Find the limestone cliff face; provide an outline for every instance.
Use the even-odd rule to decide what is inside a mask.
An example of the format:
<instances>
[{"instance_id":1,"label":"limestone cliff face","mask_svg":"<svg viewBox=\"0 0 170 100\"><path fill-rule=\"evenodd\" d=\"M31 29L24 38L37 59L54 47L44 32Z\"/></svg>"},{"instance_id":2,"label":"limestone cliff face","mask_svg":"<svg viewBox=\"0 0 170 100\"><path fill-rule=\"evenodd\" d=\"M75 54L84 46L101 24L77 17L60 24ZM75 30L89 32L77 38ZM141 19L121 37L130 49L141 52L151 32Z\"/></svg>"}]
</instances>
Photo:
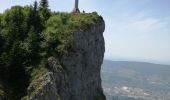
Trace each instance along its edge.
<instances>
[{"instance_id":1,"label":"limestone cliff face","mask_svg":"<svg viewBox=\"0 0 170 100\"><path fill-rule=\"evenodd\" d=\"M38 88L33 85L33 83L31 83L28 89L28 97L26 97L30 100L105 100L105 96L104 96L101 84L101 79L100 75L101 67L103 60L105 49L103 34L105 27L104 21L101 22L91 26L85 30L79 30L72 33L69 33L73 36L74 46L73 44L74 49L63 55L59 58L50 57L48 60L49 67L50 71L37 80L41 84Z\"/></svg>"}]
</instances>

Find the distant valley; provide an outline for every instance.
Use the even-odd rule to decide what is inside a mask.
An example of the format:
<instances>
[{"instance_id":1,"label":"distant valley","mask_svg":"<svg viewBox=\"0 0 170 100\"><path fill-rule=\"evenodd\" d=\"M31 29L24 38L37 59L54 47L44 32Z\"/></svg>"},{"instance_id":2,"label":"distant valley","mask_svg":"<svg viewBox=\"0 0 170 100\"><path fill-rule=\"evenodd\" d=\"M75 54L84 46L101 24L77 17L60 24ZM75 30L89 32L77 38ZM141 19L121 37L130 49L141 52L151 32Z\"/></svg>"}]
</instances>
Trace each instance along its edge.
<instances>
[{"instance_id":1,"label":"distant valley","mask_svg":"<svg viewBox=\"0 0 170 100\"><path fill-rule=\"evenodd\" d=\"M107 96L107 100L170 100L170 65L164 65L148 63L140 62L117 61L112 61L106 60L103 62L102 69L102 82L105 94Z\"/></svg>"}]
</instances>

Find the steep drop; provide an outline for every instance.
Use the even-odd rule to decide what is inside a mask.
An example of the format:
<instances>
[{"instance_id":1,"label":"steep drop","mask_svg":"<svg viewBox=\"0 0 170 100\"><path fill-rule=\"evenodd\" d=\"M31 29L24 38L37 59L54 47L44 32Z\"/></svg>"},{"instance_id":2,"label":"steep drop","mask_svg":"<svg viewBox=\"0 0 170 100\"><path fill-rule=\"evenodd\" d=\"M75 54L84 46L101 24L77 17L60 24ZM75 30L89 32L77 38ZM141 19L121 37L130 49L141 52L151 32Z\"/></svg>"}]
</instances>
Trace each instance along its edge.
<instances>
[{"instance_id":1,"label":"steep drop","mask_svg":"<svg viewBox=\"0 0 170 100\"><path fill-rule=\"evenodd\" d=\"M73 46L71 51L69 51L60 57L58 58L53 57L49 57L48 61L49 67L49 72L48 72L37 80L39 84L38 88L34 83L30 84L29 88L28 89L28 97L26 97L30 100L105 100L105 96L104 96L101 84L101 77L100 75L101 65L103 61L104 54L105 48L103 34L105 27L104 21L102 19L102 21L93 25L92 25L85 30L78 30L74 32L70 33L73 39Z\"/></svg>"}]
</instances>

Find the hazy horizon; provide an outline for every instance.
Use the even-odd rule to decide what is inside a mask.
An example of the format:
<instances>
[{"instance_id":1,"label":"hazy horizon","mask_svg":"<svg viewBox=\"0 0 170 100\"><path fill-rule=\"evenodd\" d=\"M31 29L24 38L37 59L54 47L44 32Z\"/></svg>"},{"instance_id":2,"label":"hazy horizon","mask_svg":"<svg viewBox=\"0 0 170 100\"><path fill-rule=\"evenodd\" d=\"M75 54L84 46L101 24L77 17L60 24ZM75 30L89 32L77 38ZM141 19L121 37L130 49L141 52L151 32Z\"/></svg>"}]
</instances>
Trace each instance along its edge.
<instances>
[{"instance_id":1,"label":"hazy horizon","mask_svg":"<svg viewBox=\"0 0 170 100\"><path fill-rule=\"evenodd\" d=\"M138 63L147 63L152 64L165 65L170 66L170 64L166 64L157 62L153 62L149 61L151 62L147 61L142 60L144 61L135 60L137 61L133 60L114 60L108 59L104 59L103 63L105 61L118 62L130 62L135 63L133 62Z\"/></svg>"},{"instance_id":2,"label":"hazy horizon","mask_svg":"<svg viewBox=\"0 0 170 100\"><path fill-rule=\"evenodd\" d=\"M85 10L87 12L91 12L96 11L103 16L106 23L106 29L104 34L106 46L105 59L120 61L132 61L147 62L163 64L170 64L170 27L169 29L170 23L170 1L166 0L143 0L139 1L133 0L107 0L107 2L104 0L80 0L79 5L81 11ZM63 11L70 12L73 8L74 4L74 0L61 0L63 1L57 0L49 0L49 6L52 11ZM1 0L0 9L0 13L1 13L12 6L17 5L27 5L32 4L35 0L26 0L28 1L18 0L13 1L11 0Z\"/></svg>"}]
</instances>

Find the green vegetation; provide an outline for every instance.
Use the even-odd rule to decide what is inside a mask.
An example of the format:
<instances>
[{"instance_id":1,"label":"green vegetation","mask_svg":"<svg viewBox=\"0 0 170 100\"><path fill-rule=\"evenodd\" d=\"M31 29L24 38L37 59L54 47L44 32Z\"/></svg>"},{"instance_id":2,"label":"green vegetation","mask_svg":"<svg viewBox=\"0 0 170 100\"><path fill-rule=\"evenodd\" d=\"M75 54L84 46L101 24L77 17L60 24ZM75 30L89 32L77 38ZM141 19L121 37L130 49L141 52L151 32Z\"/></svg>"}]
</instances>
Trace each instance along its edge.
<instances>
[{"instance_id":1,"label":"green vegetation","mask_svg":"<svg viewBox=\"0 0 170 100\"><path fill-rule=\"evenodd\" d=\"M15 6L10 9L6 10L3 14L0 14L0 83L1 81L0 87L0 94L4 93L1 88L1 87L5 87L6 97L9 97L10 100L18 100L27 94L26 92L28 85L36 79L41 76L48 71L47 66L47 59L51 56L58 57L65 53L66 53L70 50L72 50L74 42L70 34L72 32L77 30L82 31L87 29L91 25L93 25L101 21L103 19L96 13L90 13L86 14L82 13L73 14L69 13L59 13L51 12L48 6L48 0L40 0L40 6L37 5L39 4L35 1L33 5L21 7L22 6Z\"/></svg>"},{"instance_id":2,"label":"green vegetation","mask_svg":"<svg viewBox=\"0 0 170 100\"><path fill-rule=\"evenodd\" d=\"M47 52L48 50L48 55L54 52L55 51L59 53L57 54L62 54L62 52L65 52L71 49L73 44L72 43L72 36L71 38L70 33L76 31L74 30L78 30L82 31L85 30L91 25L93 25L101 21L102 19L102 17L98 16L98 14L94 12L95 13L83 14L79 14L61 13L54 13L49 19L46 24L46 29L47 30L43 31L42 36L48 44L48 45L43 44L43 48L45 45L47 49L48 48ZM65 48L65 45L67 45L67 48ZM51 51L49 48L53 49ZM56 54L51 54L54 55ZM59 44L61 45L58 45Z\"/></svg>"},{"instance_id":3,"label":"green vegetation","mask_svg":"<svg viewBox=\"0 0 170 100\"><path fill-rule=\"evenodd\" d=\"M0 82L0 96L3 96L4 94L3 87Z\"/></svg>"}]
</instances>

